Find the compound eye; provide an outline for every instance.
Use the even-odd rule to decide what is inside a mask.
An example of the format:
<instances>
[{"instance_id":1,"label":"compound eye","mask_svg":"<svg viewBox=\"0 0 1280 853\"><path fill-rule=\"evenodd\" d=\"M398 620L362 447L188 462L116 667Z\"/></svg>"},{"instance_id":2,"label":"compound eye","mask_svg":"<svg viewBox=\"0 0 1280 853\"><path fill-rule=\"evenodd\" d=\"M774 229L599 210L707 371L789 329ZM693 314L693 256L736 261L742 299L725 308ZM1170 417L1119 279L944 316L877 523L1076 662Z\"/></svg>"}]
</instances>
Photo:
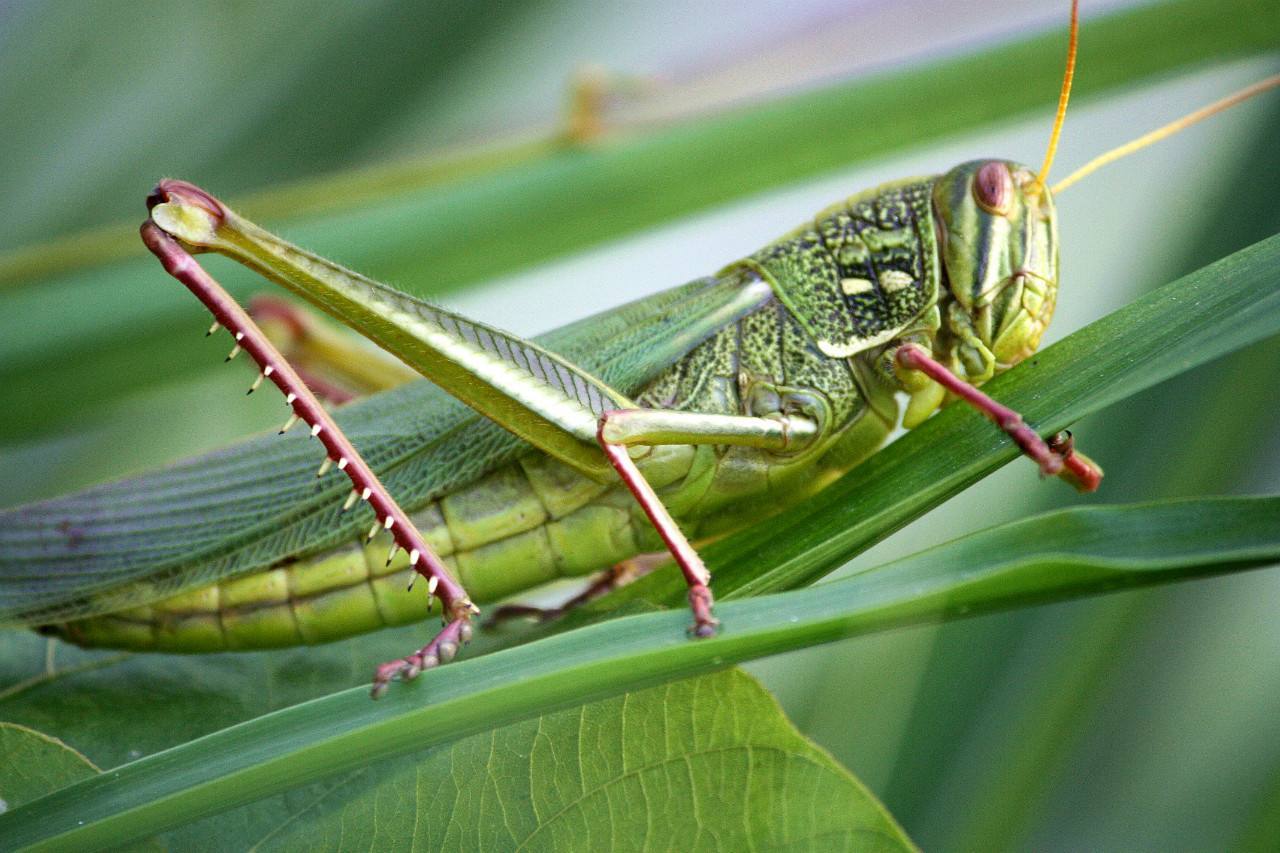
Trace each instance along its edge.
<instances>
[{"instance_id":1,"label":"compound eye","mask_svg":"<svg viewBox=\"0 0 1280 853\"><path fill-rule=\"evenodd\" d=\"M974 179L973 188L974 198L983 209L991 213L1003 216L1008 214L1012 206L1014 195L1012 176L1004 163L997 161L991 161L979 168Z\"/></svg>"}]
</instances>

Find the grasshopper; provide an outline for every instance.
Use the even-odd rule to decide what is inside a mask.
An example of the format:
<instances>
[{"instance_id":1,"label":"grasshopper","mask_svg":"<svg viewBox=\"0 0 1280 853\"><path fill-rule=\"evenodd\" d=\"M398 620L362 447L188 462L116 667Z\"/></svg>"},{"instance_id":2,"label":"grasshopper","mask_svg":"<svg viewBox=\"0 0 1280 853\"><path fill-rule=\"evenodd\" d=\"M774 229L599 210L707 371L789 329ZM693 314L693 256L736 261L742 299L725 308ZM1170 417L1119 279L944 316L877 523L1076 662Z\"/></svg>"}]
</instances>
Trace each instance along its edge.
<instances>
[{"instance_id":1,"label":"grasshopper","mask_svg":"<svg viewBox=\"0 0 1280 853\"><path fill-rule=\"evenodd\" d=\"M1041 469L1087 492L1098 487L1102 471L1062 434L1045 439L977 386L1034 353L1053 314L1059 277L1054 193L1077 178L1046 185L1069 94L1079 17L1074 3L1067 68L1049 149L1039 172L1006 160L971 161L938 176L893 181L839 202L758 252L701 279L527 341L399 292L297 247L244 219L206 191L183 181L163 180L150 195L141 238L170 274L190 288L234 339L228 361L245 352L261 370L249 393L270 379L291 411L279 437L265 436L147 475L0 515L0 540L23 547L23 560L0 561L0 621L34 625L80 645L193 652L317 643L439 614L445 626L425 647L376 669L372 695L454 657L471 636L477 602L496 601L557 578L604 572L582 597L604 593L626 579L636 555L666 550L687 580L695 638L717 630L709 575L689 540L714 537L811 495L878 450L898 422L911 429L944 404L961 399L991 418ZM300 339L289 359L192 257L208 250L227 255L287 288L382 347L395 361L372 357L345 336L323 333L298 309L262 303L257 318ZM362 391L390 389L329 413L316 393L340 399L326 375ZM406 366L435 383L404 383ZM403 592L421 576L426 595ZM323 447L318 478L307 462Z\"/></svg>"}]
</instances>

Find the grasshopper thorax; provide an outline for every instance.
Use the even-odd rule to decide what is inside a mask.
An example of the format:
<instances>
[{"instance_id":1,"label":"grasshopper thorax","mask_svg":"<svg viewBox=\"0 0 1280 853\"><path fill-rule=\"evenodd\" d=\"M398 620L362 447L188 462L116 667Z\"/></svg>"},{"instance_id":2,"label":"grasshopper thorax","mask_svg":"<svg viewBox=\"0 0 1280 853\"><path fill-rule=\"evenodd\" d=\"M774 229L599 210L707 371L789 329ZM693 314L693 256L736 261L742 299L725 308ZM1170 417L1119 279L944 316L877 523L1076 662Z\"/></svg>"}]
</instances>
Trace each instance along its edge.
<instances>
[{"instance_id":1,"label":"grasshopper thorax","mask_svg":"<svg viewBox=\"0 0 1280 853\"><path fill-rule=\"evenodd\" d=\"M933 189L933 201L946 290L943 296L943 328L939 340L944 355L965 373L970 382L980 383L1034 353L1054 311L1058 280L1057 219L1051 195L1029 168L1009 161L985 160L963 163L937 179Z\"/></svg>"}]
</instances>

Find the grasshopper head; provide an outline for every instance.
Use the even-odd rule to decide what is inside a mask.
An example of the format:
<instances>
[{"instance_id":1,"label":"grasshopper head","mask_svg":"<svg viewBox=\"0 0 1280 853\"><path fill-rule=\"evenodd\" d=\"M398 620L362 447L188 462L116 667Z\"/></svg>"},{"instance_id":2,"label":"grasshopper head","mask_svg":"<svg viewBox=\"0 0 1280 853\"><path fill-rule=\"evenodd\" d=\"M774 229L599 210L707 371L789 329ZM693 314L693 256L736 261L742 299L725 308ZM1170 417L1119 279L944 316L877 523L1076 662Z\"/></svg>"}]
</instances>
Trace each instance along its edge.
<instances>
[{"instance_id":1,"label":"grasshopper head","mask_svg":"<svg viewBox=\"0 0 1280 853\"><path fill-rule=\"evenodd\" d=\"M985 160L961 164L937 180L933 194L943 268L950 292L945 315L944 344L972 382L981 382L1034 353L1052 316L1056 299L1058 271L1056 212L1049 192L1026 167L1009 161Z\"/></svg>"}]
</instances>

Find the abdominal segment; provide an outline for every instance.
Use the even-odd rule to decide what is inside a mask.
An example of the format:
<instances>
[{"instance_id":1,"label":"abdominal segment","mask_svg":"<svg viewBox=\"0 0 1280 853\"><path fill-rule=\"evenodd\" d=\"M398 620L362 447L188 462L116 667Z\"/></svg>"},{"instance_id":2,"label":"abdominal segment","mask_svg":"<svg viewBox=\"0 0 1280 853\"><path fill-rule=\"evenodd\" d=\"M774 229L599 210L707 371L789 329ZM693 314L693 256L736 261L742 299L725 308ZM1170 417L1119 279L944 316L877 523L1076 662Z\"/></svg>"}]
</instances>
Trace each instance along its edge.
<instances>
[{"instance_id":1,"label":"abdominal segment","mask_svg":"<svg viewBox=\"0 0 1280 853\"><path fill-rule=\"evenodd\" d=\"M201 652L260 649L322 643L385 627L419 621L439 611L439 601L428 596L425 581L410 569L403 550L387 563L391 540L386 531L322 554L286 561L271 568L201 587L136 608L47 627L43 630L82 646L170 652ZM424 537L477 602L494 601L558 578L584 575L638 553L645 536L635 534L645 523L625 489L595 482L540 454L530 454L411 514Z\"/></svg>"}]
</instances>

